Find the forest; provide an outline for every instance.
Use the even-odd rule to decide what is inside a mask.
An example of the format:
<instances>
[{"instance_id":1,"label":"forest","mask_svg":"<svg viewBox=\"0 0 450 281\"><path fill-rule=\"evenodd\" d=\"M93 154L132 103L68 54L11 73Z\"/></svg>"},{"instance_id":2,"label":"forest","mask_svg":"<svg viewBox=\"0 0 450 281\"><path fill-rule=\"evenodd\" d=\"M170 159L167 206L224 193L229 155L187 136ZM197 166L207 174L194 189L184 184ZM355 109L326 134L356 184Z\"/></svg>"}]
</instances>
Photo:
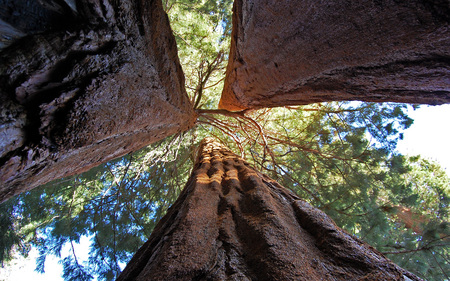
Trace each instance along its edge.
<instances>
[{"instance_id":1,"label":"forest","mask_svg":"<svg viewBox=\"0 0 450 281\"><path fill-rule=\"evenodd\" d=\"M218 107L224 87L232 42L233 1L229 0L162 0L162 7L167 14L176 44L179 59L184 75L185 89L195 120L193 124L182 130L172 130L168 136L138 150L99 165L83 173L57 179L14 196L0 205L0 260L3 267L7 267L11 260L20 255L26 256L32 248L37 249L36 271L45 273L45 259L52 255L59 257L63 268L63 280L116 280L130 259L149 238L152 232L180 195L194 169L202 140L208 137L227 147L256 170L266 175L330 217L340 228L369 244L400 267L425 280L449 280L450 268L450 235L449 224L450 178L442 167L434 161L417 156L399 154L396 150L397 142L404 137L402 133L415 122L407 114L407 110L421 106L415 103L375 102L356 99L263 106L244 104L237 112ZM90 242L88 260L79 260L75 244L87 236ZM62 254L62 249L68 247L71 250Z\"/></svg>"}]
</instances>

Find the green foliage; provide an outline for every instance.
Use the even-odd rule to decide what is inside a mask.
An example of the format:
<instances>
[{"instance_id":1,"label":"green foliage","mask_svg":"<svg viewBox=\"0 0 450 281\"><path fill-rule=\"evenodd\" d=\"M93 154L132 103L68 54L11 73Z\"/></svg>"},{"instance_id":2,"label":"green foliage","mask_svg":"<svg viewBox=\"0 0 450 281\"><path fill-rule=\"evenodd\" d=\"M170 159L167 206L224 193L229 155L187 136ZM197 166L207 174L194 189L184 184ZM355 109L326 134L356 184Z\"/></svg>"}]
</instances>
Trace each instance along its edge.
<instances>
[{"instance_id":1,"label":"green foliage","mask_svg":"<svg viewBox=\"0 0 450 281\"><path fill-rule=\"evenodd\" d=\"M9 261L12 257L11 254L15 246L22 255L27 255L28 251L28 247L24 246L22 242L22 239L18 233L17 226L15 223L15 218L10 211L14 208L10 202L8 203L0 204L0 229L2 230L0 233L0 261L2 268L5 261Z\"/></svg>"},{"instance_id":2,"label":"green foliage","mask_svg":"<svg viewBox=\"0 0 450 281\"><path fill-rule=\"evenodd\" d=\"M224 75L230 42L231 24L231 12L232 0L222 0L218 1L206 0L190 1L192 0L172 1L164 1L165 9L168 13L171 24L177 43L180 60L185 74L187 91L195 108L214 108L218 102L223 84Z\"/></svg>"},{"instance_id":3,"label":"green foliage","mask_svg":"<svg viewBox=\"0 0 450 281\"><path fill-rule=\"evenodd\" d=\"M417 157L402 157L402 160L395 159L396 168L387 170L386 174L385 183L389 188L379 193L380 215L381 219L371 223L371 229L362 231L360 235L401 266L408 269L424 279L431 280L444 280L450 269L448 264L450 231L448 221L448 206L450 195L450 179L437 163ZM413 225L408 225L408 219L412 219Z\"/></svg>"},{"instance_id":4,"label":"green foliage","mask_svg":"<svg viewBox=\"0 0 450 281\"><path fill-rule=\"evenodd\" d=\"M126 156L97 168L95 174L89 173L68 179L59 180L18 196L1 206L6 210L1 214L16 218L14 223L17 227L10 233L15 237L23 237L24 244L37 248L39 252L36 269L39 272L45 272L44 265L46 256L51 255L59 256L67 254L62 259L65 280L89 280L95 276L100 280L114 280L131 257L146 240L156 224L176 198L187 179L191 167L189 147L183 147L178 150L167 151L167 147L178 146L182 141L187 142L190 137L178 135L130 155ZM90 237L91 243L88 261L82 262L78 260L73 244L79 242L82 236ZM72 249L66 253L61 250L68 244ZM2 237L1 243L10 241ZM5 247L5 253L9 249Z\"/></svg>"},{"instance_id":5,"label":"green foliage","mask_svg":"<svg viewBox=\"0 0 450 281\"><path fill-rule=\"evenodd\" d=\"M180 58L186 78L186 88L199 115L197 125L187 133L175 135L132 154L100 166L82 175L56 181L19 196L0 206L0 225L4 231L0 233L0 261L7 261L14 246L25 255L30 247L38 248L37 270L43 273L46 256L53 255L61 257L65 280L113 280L136 251L148 238L156 224L175 200L187 180L199 141L208 136L215 137L246 159L253 165L330 215L338 225L384 252L401 266L429 280L443 280L448 272L449 248L448 212L450 192L448 177L436 163L417 157L409 157L395 153L396 142L402 138L402 131L410 126L414 121L405 114L406 105L351 102L337 102L235 113L214 110L222 89L231 29L231 0L172 1L168 0L162 3L168 13L178 46ZM83 237L89 237L91 243L88 260L80 260L74 245ZM408 217L417 224L408 224Z\"/></svg>"},{"instance_id":6,"label":"green foliage","mask_svg":"<svg viewBox=\"0 0 450 281\"><path fill-rule=\"evenodd\" d=\"M73 281L88 281L92 279L93 277L94 276L90 275L86 269L78 264L75 258L71 256L68 256L62 260L63 270L63 276L64 280Z\"/></svg>"},{"instance_id":7,"label":"green foliage","mask_svg":"<svg viewBox=\"0 0 450 281\"><path fill-rule=\"evenodd\" d=\"M214 136L242 155L256 167L329 214L337 224L386 253L398 264L429 280L442 280L448 268L448 229L449 179L436 163L417 157L406 157L391 151L402 130L407 127L409 118L403 113L406 106L397 104L330 103L293 108L268 109L230 116L218 114L214 111L204 111L194 129L182 135L173 136L133 154L103 165L92 172L68 179L61 180L19 196L8 202L10 217L14 217L14 235L21 238L24 245L38 248L41 254L37 262L37 270L44 271L43 262L48 255L61 256L66 279L96 277L100 280L113 280L138 248L145 242L158 220L175 200L187 180L199 141L207 136ZM82 236L90 237L91 243L88 261L78 261L75 249L64 253L62 249L79 241ZM417 216L427 218L417 234L398 214L398 207L407 208ZM377 139L376 127L382 129L387 121L399 129ZM375 115L379 115L378 122L367 122Z\"/></svg>"}]
</instances>

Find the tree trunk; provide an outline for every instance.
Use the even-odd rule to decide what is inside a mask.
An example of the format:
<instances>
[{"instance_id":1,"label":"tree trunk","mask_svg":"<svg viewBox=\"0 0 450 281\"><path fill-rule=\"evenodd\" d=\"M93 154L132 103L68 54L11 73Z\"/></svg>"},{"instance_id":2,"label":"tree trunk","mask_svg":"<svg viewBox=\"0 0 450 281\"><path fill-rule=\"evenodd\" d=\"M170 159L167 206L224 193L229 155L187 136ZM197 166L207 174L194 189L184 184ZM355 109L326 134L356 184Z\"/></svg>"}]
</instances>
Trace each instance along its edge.
<instances>
[{"instance_id":1,"label":"tree trunk","mask_svg":"<svg viewBox=\"0 0 450 281\"><path fill-rule=\"evenodd\" d=\"M234 5L232 40L223 93L219 107L228 110L308 104L319 102L348 100L437 104L450 103L450 27L450 7L448 1L432 0L418 0L402 1L392 0L328 1L306 0L275 1L259 0L235 0Z\"/></svg>"},{"instance_id":2,"label":"tree trunk","mask_svg":"<svg viewBox=\"0 0 450 281\"><path fill-rule=\"evenodd\" d=\"M222 145L209 138L201 143L197 162L185 188L178 199L156 227L150 238L137 252L119 277L118 281L131 280L385 280L421 280L412 274L400 268L370 246L340 229L326 214L310 205L268 177L256 171L244 161Z\"/></svg>"},{"instance_id":3,"label":"tree trunk","mask_svg":"<svg viewBox=\"0 0 450 281\"><path fill-rule=\"evenodd\" d=\"M160 139L191 127L195 121L196 117L184 87L184 78L178 58L176 45L167 16L161 7L161 1L131 0L112 1L100 0L61 1L57 0L30 1L26 0L1 0L0 17L10 26L0 32L7 34L29 34L2 51L0 60L0 203L14 195L55 179L85 171L99 164L134 151Z\"/></svg>"}]
</instances>

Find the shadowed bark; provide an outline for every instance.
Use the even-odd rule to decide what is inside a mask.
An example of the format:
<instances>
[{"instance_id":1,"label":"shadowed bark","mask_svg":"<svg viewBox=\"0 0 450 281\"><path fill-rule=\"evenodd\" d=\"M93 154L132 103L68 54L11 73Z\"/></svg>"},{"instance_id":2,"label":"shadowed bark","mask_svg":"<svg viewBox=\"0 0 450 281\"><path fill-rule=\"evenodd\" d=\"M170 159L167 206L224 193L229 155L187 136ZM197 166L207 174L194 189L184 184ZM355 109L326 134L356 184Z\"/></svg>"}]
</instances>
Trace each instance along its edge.
<instances>
[{"instance_id":1,"label":"shadowed bark","mask_svg":"<svg viewBox=\"0 0 450 281\"><path fill-rule=\"evenodd\" d=\"M439 104L450 102L450 27L450 6L447 0L418 0L406 1L384 0L338 1L297 0L283 1L251 0L235 0L234 5L232 40L224 88L219 107L234 111L252 108L298 105L320 102L347 100Z\"/></svg>"},{"instance_id":2,"label":"shadowed bark","mask_svg":"<svg viewBox=\"0 0 450 281\"><path fill-rule=\"evenodd\" d=\"M178 199L156 227L148 241L140 248L119 277L118 281L143 280L397 280L421 280L410 273L400 268L370 246L340 229L326 214L310 205L268 177L258 172L224 146L207 137L201 144L198 159L188 183Z\"/></svg>"},{"instance_id":3,"label":"shadowed bark","mask_svg":"<svg viewBox=\"0 0 450 281\"><path fill-rule=\"evenodd\" d=\"M3 21L4 32L19 32L23 37L0 52L0 203L14 195L55 179L83 172L99 164L136 150L165 137L190 128L197 117L184 89L184 78L177 54L176 44L166 15L161 6L161 1L131 0L112 1L104 0L47 0L39 1L17 0L1 0L0 16Z\"/></svg>"}]
</instances>

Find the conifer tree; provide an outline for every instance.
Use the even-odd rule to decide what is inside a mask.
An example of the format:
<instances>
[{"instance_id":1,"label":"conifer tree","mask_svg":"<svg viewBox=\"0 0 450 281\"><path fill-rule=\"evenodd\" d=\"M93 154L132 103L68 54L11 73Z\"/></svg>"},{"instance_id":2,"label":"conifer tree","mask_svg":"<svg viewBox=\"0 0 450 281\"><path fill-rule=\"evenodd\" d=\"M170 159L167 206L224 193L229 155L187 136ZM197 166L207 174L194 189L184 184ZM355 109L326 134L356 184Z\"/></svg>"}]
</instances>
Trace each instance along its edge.
<instances>
[{"instance_id":1,"label":"conifer tree","mask_svg":"<svg viewBox=\"0 0 450 281\"><path fill-rule=\"evenodd\" d=\"M237 153L258 171L263 172L296 194L284 190L271 180L273 190L296 202L298 197L315 207L314 213L326 212L339 226L383 252L400 266L427 280L448 279L449 265L449 246L448 209L450 189L449 179L438 165L428 160L400 155L394 149L402 131L414 122L406 114L407 105L389 104L332 102L302 106L231 112L215 109L222 89L229 46L231 26L231 0L216 1L164 0L162 6L169 16L186 80L186 89L198 118L195 125L190 131L176 134L142 150L102 165L82 175L57 181L20 195L1 206L0 221L2 229L8 229L0 237L3 260L7 260L16 249L25 254L32 246L40 251L36 269L42 272L47 255L61 256L65 280L115 280L132 256L149 237L159 220L176 200L187 180L195 160L195 151L204 137L211 136ZM91 243L88 260L82 261L78 255L76 242L87 236ZM69 246L69 254L62 251Z\"/></svg>"},{"instance_id":2,"label":"conifer tree","mask_svg":"<svg viewBox=\"0 0 450 281\"><path fill-rule=\"evenodd\" d=\"M241 158L234 154L223 145L211 138L206 138L200 144L198 156L194 169L184 189L177 200L158 224L149 239L137 252L117 280L121 281L136 280L363 280L418 280L420 279L397 266L373 248L339 228L326 214L310 205L268 177L260 173Z\"/></svg>"}]
</instances>

